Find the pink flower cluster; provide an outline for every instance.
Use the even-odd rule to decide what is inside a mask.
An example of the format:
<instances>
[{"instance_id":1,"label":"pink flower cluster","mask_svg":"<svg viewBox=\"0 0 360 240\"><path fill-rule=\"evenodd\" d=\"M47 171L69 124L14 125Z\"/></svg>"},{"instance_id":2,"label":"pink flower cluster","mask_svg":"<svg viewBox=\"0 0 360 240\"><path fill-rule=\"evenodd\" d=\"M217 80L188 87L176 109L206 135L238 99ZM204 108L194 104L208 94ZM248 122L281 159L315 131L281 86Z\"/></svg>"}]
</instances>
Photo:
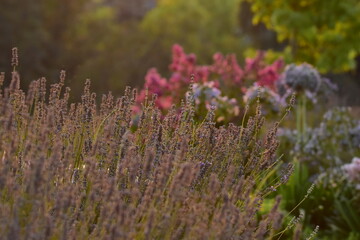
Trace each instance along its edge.
<instances>
[{"instance_id":1,"label":"pink flower cluster","mask_svg":"<svg viewBox=\"0 0 360 240\"><path fill-rule=\"evenodd\" d=\"M284 61L281 59L276 60L270 65L266 65L264 60L265 56L265 52L259 51L255 58L246 58L245 62L246 62L245 68L243 76L246 80L251 82L258 86L263 86L268 87L275 90L275 83L280 77L281 72L284 67Z\"/></svg>"},{"instance_id":2,"label":"pink flower cluster","mask_svg":"<svg viewBox=\"0 0 360 240\"><path fill-rule=\"evenodd\" d=\"M241 68L237 62L236 58L237 57L233 54L226 56L224 56L220 53L216 53L213 57L214 62L212 66L211 67L212 72L220 76L221 80L224 81L225 84L230 85L239 85L241 84L245 74L245 71L241 69ZM218 81L220 80L215 80Z\"/></svg>"},{"instance_id":3,"label":"pink flower cluster","mask_svg":"<svg viewBox=\"0 0 360 240\"><path fill-rule=\"evenodd\" d=\"M200 85L211 82L211 86L220 90L224 96L235 96L238 101L242 102L242 97L246 92L247 88L254 85L267 87L273 90L275 89L275 83L279 78L284 64L281 58L270 65L266 65L264 61L264 52L259 52L255 58L247 58L245 66L242 68L238 63L234 54L225 56L220 53L216 53L213 57L213 64L200 66L196 64L196 58L195 54L186 54L181 46L176 44L172 49L172 62L169 67L172 73L169 79L163 78L155 68L149 70L145 78L145 82L143 90L141 90L137 100L140 104L145 99L145 92L147 88L150 95L156 93L158 97L156 103L159 108L163 110L169 109L172 104L180 102L188 88L191 74L195 75L194 81Z\"/></svg>"},{"instance_id":4,"label":"pink flower cluster","mask_svg":"<svg viewBox=\"0 0 360 240\"><path fill-rule=\"evenodd\" d=\"M137 100L140 104L144 101L146 93L147 90L150 97L153 93L157 95L156 104L160 109L168 109L172 106L173 98L170 93L174 86L168 83L168 80L162 77L161 76L155 68L153 68L148 71L146 76L145 77L145 83L144 88L139 94L137 98ZM140 109L135 109L138 110Z\"/></svg>"}]
</instances>

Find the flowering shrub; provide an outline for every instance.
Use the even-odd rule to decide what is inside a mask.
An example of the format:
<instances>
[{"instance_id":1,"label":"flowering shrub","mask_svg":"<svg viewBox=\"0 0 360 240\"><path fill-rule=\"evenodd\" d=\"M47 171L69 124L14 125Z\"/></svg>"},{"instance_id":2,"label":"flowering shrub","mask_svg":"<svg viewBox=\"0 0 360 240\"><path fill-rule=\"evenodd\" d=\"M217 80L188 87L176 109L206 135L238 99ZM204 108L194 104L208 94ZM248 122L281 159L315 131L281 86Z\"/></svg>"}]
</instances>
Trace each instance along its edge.
<instances>
[{"instance_id":1,"label":"flowering shrub","mask_svg":"<svg viewBox=\"0 0 360 240\"><path fill-rule=\"evenodd\" d=\"M208 65L200 66L196 64L196 56L193 54L186 54L181 46L174 45L172 51L172 62L169 67L172 73L169 79L164 78L158 73L156 69L150 69L145 78L144 89L139 92L138 104L145 100L146 88L150 94L155 93L159 96L156 101L156 105L162 110L169 110L172 104L179 104L180 100L187 90L191 79L190 75L194 76L193 80L195 83L193 91L196 100L197 110L202 113L210 109L210 105L213 104L217 106L218 117L220 112L226 115L228 119L239 114L239 108L245 105L243 97L249 87L254 85L268 88L268 92L276 91L276 81L280 78L280 73L283 67L283 61L280 59L270 65L266 65L264 61L264 53L260 51L254 59L246 58L246 65L242 68L237 61L235 55L223 55L217 52L213 57L213 65ZM225 119L223 116L216 120L221 121ZM206 106L206 109L202 109L200 105Z\"/></svg>"},{"instance_id":2,"label":"flowering shrub","mask_svg":"<svg viewBox=\"0 0 360 240\"><path fill-rule=\"evenodd\" d=\"M360 122L352 118L348 108L335 108L325 113L319 126L306 129L308 137L307 141L303 142L299 142L297 138L297 131L289 129L280 129L279 133L282 144L279 150L281 153L285 153L284 159L294 160L295 166L294 174L290 178L288 186L279 190L282 195L284 200L283 205L287 211L291 211L294 205L302 199L305 191L313 183L315 183L315 188L311 196L299 207L306 212L304 224L307 228L312 228L316 225L320 225L320 231L319 235L325 239L358 239L360 236L358 230L360 226L360 212L358 207L360 203L359 180L359 159L352 156L359 156L360 152L358 137L360 134L359 128ZM353 162L349 163L352 158Z\"/></svg>"},{"instance_id":3,"label":"flowering shrub","mask_svg":"<svg viewBox=\"0 0 360 240\"><path fill-rule=\"evenodd\" d=\"M319 224L322 231L318 236L330 239L359 239L360 235L359 229L360 225L360 212L359 208L360 200L360 192L356 185L349 176L347 170L342 167L329 168L320 175L316 182L316 186L313 193L310 197L306 206L303 206L308 213L308 224ZM349 166L349 170L356 166L355 162L354 165L344 165Z\"/></svg>"},{"instance_id":4,"label":"flowering shrub","mask_svg":"<svg viewBox=\"0 0 360 240\"><path fill-rule=\"evenodd\" d=\"M279 134L283 144L281 151L285 153L285 149L291 149L287 158L297 157L301 161L306 162L311 168L312 174L317 174L331 167L338 167L349 161L355 155L360 154L360 150L358 141L360 122L352 118L348 108L341 107L327 111L324 115L321 122L318 127L312 128L307 128L308 140L304 143L297 142L297 131L288 129L280 129Z\"/></svg>"},{"instance_id":5,"label":"flowering shrub","mask_svg":"<svg viewBox=\"0 0 360 240\"><path fill-rule=\"evenodd\" d=\"M358 124L358 125L350 129L349 132L351 140L355 148L356 148L360 149L360 124Z\"/></svg>"}]
</instances>

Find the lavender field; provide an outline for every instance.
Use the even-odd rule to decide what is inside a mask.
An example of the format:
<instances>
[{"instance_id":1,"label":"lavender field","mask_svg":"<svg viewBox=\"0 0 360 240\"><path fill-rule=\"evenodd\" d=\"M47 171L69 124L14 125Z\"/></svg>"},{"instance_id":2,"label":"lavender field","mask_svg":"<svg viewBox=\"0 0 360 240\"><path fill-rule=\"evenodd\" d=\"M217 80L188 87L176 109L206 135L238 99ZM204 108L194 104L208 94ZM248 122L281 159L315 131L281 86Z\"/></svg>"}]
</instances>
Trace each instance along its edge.
<instances>
[{"instance_id":1,"label":"lavender field","mask_svg":"<svg viewBox=\"0 0 360 240\"><path fill-rule=\"evenodd\" d=\"M0 239L138 239L230 239L295 239L360 240L360 81L360 4L357 0L277 1L253 0L132 0L69 1L39 0L33 1L3 0L0 11Z\"/></svg>"}]
</instances>

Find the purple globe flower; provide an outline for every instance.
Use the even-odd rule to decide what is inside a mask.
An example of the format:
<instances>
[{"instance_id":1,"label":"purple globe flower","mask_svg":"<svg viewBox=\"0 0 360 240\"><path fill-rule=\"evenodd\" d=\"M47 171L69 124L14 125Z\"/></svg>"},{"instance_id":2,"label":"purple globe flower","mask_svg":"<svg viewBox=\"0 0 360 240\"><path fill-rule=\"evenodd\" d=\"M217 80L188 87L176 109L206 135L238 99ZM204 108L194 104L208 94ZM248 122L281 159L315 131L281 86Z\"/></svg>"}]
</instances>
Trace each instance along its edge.
<instances>
[{"instance_id":1,"label":"purple globe flower","mask_svg":"<svg viewBox=\"0 0 360 240\"><path fill-rule=\"evenodd\" d=\"M310 65L306 63L302 63L304 64L298 65L292 64L287 66L284 73L283 78L285 84L290 88L291 88L296 91L303 91L307 90L313 93L318 91L317 90L319 89L321 82L321 77L318 71Z\"/></svg>"}]
</instances>

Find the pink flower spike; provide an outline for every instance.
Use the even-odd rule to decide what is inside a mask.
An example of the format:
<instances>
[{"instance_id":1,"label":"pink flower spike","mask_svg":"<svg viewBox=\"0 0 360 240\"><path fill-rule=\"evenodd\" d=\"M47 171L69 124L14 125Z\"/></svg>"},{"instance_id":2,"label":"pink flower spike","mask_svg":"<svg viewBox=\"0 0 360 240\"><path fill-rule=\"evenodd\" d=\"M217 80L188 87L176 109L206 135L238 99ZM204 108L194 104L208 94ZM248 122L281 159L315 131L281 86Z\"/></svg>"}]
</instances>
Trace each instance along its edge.
<instances>
[{"instance_id":1,"label":"pink flower spike","mask_svg":"<svg viewBox=\"0 0 360 240\"><path fill-rule=\"evenodd\" d=\"M183 55L184 53L183 48L178 44L174 44L172 49L173 55L173 57L179 57Z\"/></svg>"}]
</instances>

